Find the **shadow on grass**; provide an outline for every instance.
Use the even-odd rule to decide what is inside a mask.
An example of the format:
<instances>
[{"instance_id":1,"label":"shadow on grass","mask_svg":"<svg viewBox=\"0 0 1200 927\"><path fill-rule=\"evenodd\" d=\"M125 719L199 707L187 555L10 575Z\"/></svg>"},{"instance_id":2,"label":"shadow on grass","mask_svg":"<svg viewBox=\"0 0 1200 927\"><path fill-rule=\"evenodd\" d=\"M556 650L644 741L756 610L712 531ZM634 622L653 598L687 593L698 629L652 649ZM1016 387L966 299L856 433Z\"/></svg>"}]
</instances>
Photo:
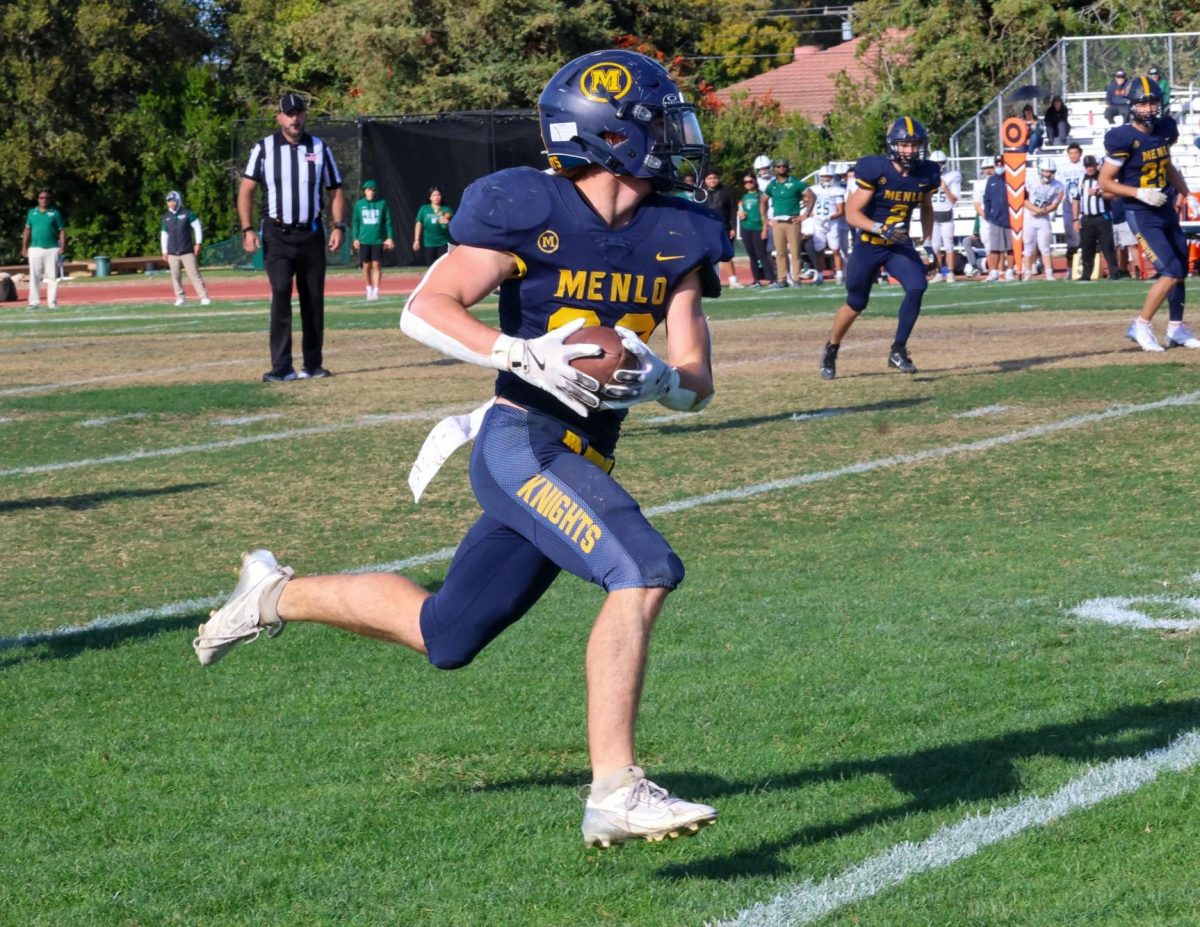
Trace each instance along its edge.
<instances>
[{"instance_id":1,"label":"shadow on grass","mask_svg":"<svg viewBox=\"0 0 1200 927\"><path fill-rule=\"evenodd\" d=\"M130 640L142 640L164 633L175 632L184 628L193 628L207 616L206 610L200 609L194 613L184 614L109 627L76 630L66 634L29 635L27 640L12 642L8 648L0 648L0 671L31 662L73 659L87 651L113 649Z\"/></svg>"},{"instance_id":2,"label":"shadow on grass","mask_svg":"<svg viewBox=\"0 0 1200 927\"><path fill-rule=\"evenodd\" d=\"M719 803L722 797L760 793L802 790L813 784L845 781L864 776L882 776L909 799L898 806L869 811L840 820L799 829L773 840L764 840L733 853L663 867L656 875L665 880L707 879L718 880L799 875L783 858L792 849L844 836L881 824L961 804L1001 805L1025 797L1018 763L1034 757L1053 757L1095 765L1164 747L1175 737L1200 726L1200 699L1123 707L1095 717L905 753L827 764L753 780L731 781L707 774L663 771L662 784L690 800ZM580 769L542 778L494 783L484 788L485 792L536 786L576 787L590 778L589 771ZM748 820L737 826L746 833L754 833L754 821Z\"/></svg>"},{"instance_id":3,"label":"shadow on grass","mask_svg":"<svg viewBox=\"0 0 1200 927\"><path fill-rule=\"evenodd\" d=\"M644 424L630 431L652 431L663 434L694 434L709 431L720 431L753 427L759 425L794 420L819 420L824 418L854 414L894 411L913 407L927 403L930 399L917 397L856 405L804 409L768 415L708 422L703 420L695 420L685 425L663 423L662 425Z\"/></svg>"},{"instance_id":4,"label":"shadow on grass","mask_svg":"<svg viewBox=\"0 0 1200 927\"><path fill-rule=\"evenodd\" d=\"M0 502L0 515L20 511L58 507L73 511L89 510L110 502L178 494L203 490L219 485L215 482L200 482L150 489L124 489L57 497L46 497Z\"/></svg>"}]
</instances>

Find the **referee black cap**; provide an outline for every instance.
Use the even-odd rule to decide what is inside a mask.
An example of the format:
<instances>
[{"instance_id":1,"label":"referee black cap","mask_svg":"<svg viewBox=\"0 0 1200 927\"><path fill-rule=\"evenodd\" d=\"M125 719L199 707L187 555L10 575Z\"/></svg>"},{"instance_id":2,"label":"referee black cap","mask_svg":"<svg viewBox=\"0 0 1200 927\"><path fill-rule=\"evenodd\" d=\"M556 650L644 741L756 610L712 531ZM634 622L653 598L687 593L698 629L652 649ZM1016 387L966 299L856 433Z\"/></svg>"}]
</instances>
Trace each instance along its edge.
<instances>
[{"instance_id":1,"label":"referee black cap","mask_svg":"<svg viewBox=\"0 0 1200 927\"><path fill-rule=\"evenodd\" d=\"M1092 155L1085 155L1082 164L1086 167L1094 167L1098 165L1096 157Z\"/></svg>"},{"instance_id":2,"label":"referee black cap","mask_svg":"<svg viewBox=\"0 0 1200 927\"><path fill-rule=\"evenodd\" d=\"M304 112L307 108L305 100L299 95L294 93L286 93L281 98L279 104L279 113L288 113L294 111L299 111Z\"/></svg>"}]
</instances>

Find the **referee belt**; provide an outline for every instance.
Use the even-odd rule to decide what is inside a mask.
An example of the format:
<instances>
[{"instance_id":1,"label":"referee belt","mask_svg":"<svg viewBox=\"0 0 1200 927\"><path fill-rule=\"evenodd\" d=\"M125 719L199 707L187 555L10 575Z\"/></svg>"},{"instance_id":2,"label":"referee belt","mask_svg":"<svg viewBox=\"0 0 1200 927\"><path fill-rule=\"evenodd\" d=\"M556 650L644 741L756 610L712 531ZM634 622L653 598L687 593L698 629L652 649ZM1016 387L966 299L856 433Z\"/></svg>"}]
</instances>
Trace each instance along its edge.
<instances>
[{"instance_id":1,"label":"referee belt","mask_svg":"<svg viewBox=\"0 0 1200 927\"><path fill-rule=\"evenodd\" d=\"M294 223L285 223L280 220L272 218L269 223L277 229L285 231L316 231L320 222Z\"/></svg>"},{"instance_id":2,"label":"referee belt","mask_svg":"<svg viewBox=\"0 0 1200 927\"><path fill-rule=\"evenodd\" d=\"M1081 214L1081 221L1085 219L1099 219L1111 221L1111 212L1106 211L1101 213L1091 214Z\"/></svg>"}]
</instances>

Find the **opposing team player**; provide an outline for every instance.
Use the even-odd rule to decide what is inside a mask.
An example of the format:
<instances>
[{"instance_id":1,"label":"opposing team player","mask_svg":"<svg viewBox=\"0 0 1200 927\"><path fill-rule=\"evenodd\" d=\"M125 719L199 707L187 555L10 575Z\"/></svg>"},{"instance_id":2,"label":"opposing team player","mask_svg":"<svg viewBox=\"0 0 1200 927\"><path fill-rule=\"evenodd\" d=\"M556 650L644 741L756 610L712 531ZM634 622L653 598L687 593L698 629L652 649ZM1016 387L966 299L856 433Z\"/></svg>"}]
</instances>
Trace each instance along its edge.
<instances>
[{"instance_id":1,"label":"opposing team player","mask_svg":"<svg viewBox=\"0 0 1200 927\"><path fill-rule=\"evenodd\" d=\"M1145 351L1164 351L1151 328L1151 319L1165 300L1169 306L1169 320L1166 332L1166 345L1200 349L1200 342L1183 323L1187 258L1187 245L1176 210L1176 197L1189 195L1187 184L1172 161L1170 149L1179 137L1175 119L1162 113L1162 94L1158 84L1145 75L1132 80L1128 97L1130 122L1106 131L1104 141L1107 157L1100 169L1100 186L1104 192L1122 199L1128 224L1159 275L1148 291L1140 316L1133 321L1125 334Z\"/></svg>"},{"instance_id":2,"label":"opposing team player","mask_svg":"<svg viewBox=\"0 0 1200 927\"><path fill-rule=\"evenodd\" d=\"M847 301L837 311L819 369L822 379L835 379L837 355L843 338L868 303L870 292L879 269L884 267L905 289L895 336L887 360L888 366L906 373L917 373L906 346L918 317L927 284L924 262L909 236L908 227L913 210L920 206L923 241L931 237L933 224L932 195L941 182L938 166L924 158L928 137L925 127L914 118L900 117L893 122L886 136L887 156L865 156L854 167L855 186L846 203L846 220L859 234L846 268Z\"/></svg>"},{"instance_id":3,"label":"opposing team player","mask_svg":"<svg viewBox=\"0 0 1200 927\"><path fill-rule=\"evenodd\" d=\"M843 281L843 256L841 252L838 231L845 212L845 187L837 183L833 165L825 164L819 169L818 184L812 188L815 196L812 215L810 260L818 274L817 283L823 278L823 254L827 248L832 252L836 283Z\"/></svg>"},{"instance_id":4,"label":"opposing team player","mask_svg":"<svg viewBox=\"0 0 1200 927\"><path fill-rule=\"evenodd\" d=\"M1036 260L1040 252L1046 280L1054 280L1051 245L1053 240L1052 221L1065 195L1065 187L1056 179L1057 165L1052 158L1042 157L1037 160L1038 179L1028 185L1022 234L1025 247L1023 256L1024 266L1023 280L1032 281ZM1068 266L1068 279L1071 270Z\"/></svg>"},{"instance_id":5,"label":"opposing team player","mask_svg":"<svg viewBox=\"0 0 1200 927\"><path fill-rule=\"evenodd\" d=\"M593 776L582 824L586 845L598 846L687 835L716 820L715 808L678 799L645 777L634 756L634 729L651 630L665 599L684 577L683 563L610 473L620 425L631 404L654 401L683 412L701 410L713 393L708 330L700 297L720 294L713 265L733 256L723 224L713 212L668 192L681 186L679 162L690 159L701 177L706 149L695 113L660 64L626 50L587 54L559 70L538 99L541 130L553 175L526 168L503 170L470 185L450 226L458 247L432 266L404 309L401 325L406 334L453 357L498 371L495 399L469 416L440 423L435 433L475 439L470 468L472 486L484 512L458 547L443 584L435 594L394 573L295 577L266 550L247 554L232 598L201 629L194 646L202 664L212 664L237 642L280 632L286 622L316 622L411 647L445 670L463 666L536 603L562 569L600 586L607 592L586 648L588 740ZM600 352L565 339L586 323L616 327L640 363L615 386L602 385L572 368L571 359ZM499 329L487 326L467 309L500 288ZM644 343L665 322L668 364ZM428 441L433 467L449 452Z\"/></svg>"},{"instance_id":6,"label":"opposing team player","mask_svg":"<svg viewBox=\"0 0 1200 927\"><path fill-rule=\"evenodd\" d=\"M956 279L954 265L955 248L954 241L954 208L961 195L962 177L960 171L947 169L947 155L939 150L931 153L929 159L939 168L941 180L931 199L933 218L932 248L939 269L934 279L953 283Z\"/></svg>"}]
</instances>

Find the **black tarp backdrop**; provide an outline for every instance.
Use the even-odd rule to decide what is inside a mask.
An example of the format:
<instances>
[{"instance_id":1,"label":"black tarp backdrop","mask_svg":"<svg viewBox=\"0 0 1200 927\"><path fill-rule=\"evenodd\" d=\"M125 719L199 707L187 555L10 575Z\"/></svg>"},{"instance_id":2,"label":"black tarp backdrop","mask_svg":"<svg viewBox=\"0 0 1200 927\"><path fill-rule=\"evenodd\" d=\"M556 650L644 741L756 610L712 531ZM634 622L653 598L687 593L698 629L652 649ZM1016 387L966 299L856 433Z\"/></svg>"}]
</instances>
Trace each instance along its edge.
<instances>
[{"instance_id":1,"label":"black tarp backdrop","mask_svg":"<svg viewBox=\"0 0 1200 927\"><path fill-rule=\"evenodd\" d=\"M421 116L371 117L353 121L310 118L309 132L325 140L332 148L342 173L348 209L362 196L362 181L374 178L380 196L388 201L393 219L396 250L384 256L383 263L388 266L413 265L412 241L416 212L428 199L428 189L435 185L443 190L445 204L456 209L466 187L477 178L508 167L531 166L540 169L547 167L536 114L530 111L456 113ZM237 124L233 133L234 188L235 192L253 143L275 129L274 122L254 121Z\"/></svg>"}]
</instances>

